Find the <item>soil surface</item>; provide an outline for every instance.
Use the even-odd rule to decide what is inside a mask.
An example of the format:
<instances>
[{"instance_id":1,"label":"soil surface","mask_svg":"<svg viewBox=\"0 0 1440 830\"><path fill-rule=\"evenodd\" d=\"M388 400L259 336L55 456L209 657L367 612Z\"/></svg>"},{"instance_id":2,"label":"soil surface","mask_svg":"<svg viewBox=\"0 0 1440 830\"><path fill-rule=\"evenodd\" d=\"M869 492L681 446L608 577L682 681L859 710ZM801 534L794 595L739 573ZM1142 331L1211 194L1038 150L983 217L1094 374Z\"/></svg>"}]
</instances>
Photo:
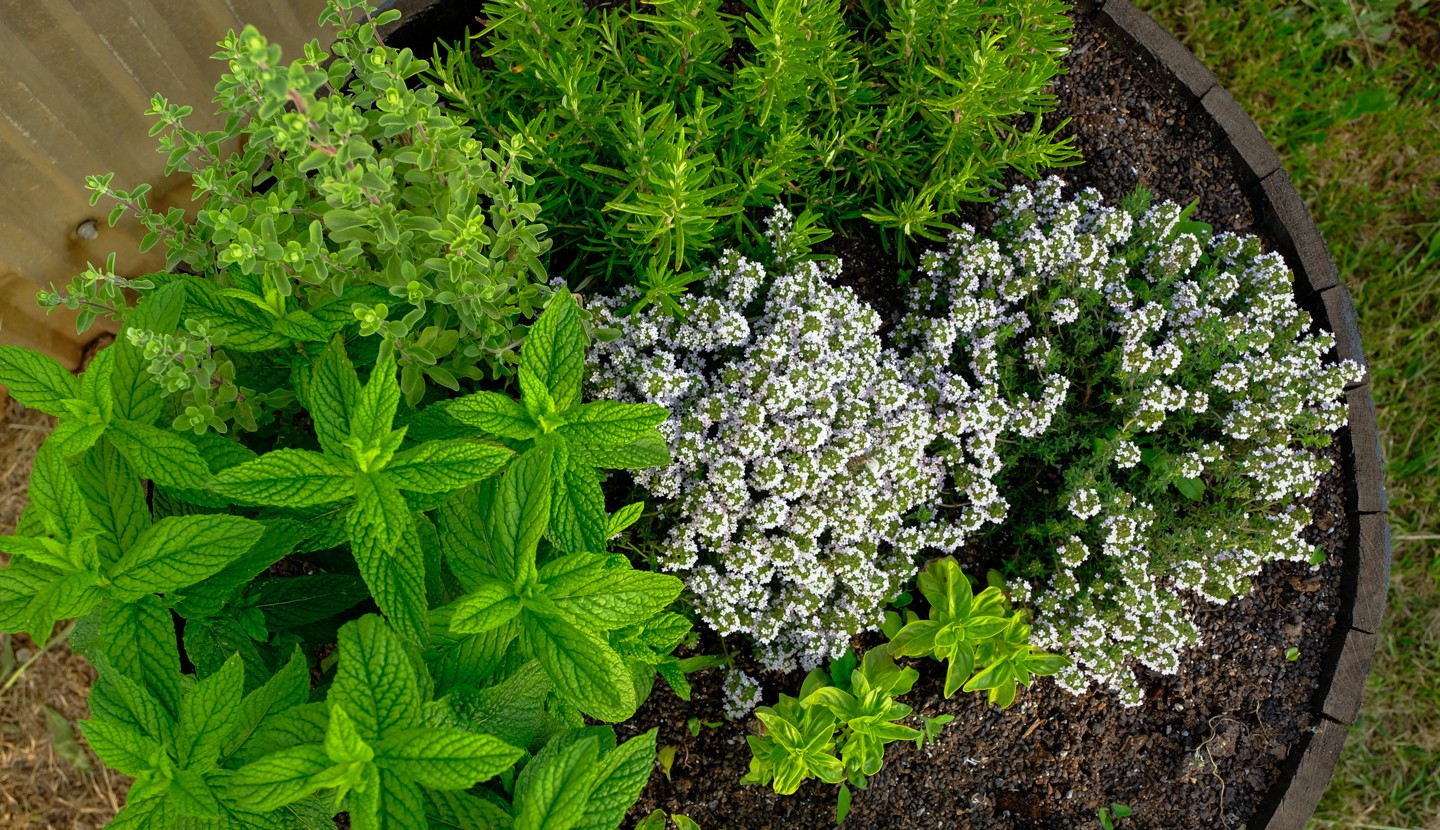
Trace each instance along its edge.
<instances>
[{"instance_id":1,"label":"soil surface","mask_svg":"<svg viewBox=\"0 0 1440 830\"><path fill-rule=\"evenodd\" d=\"M980 694L942 698L943 667L935 661L907 661L922 673L914 690L902 699L922 716L955 715L932 745L894 744L866 789L855 793L846 826L871 830L934 828L1098 828L1097 810L1117 801L1136 811L1117 828L1241 828L1278 777L1283 760L1313 723L1309 708L1339 604L1340 562L1348 533L1338 443L1326 451L1336 463L1308 504L1316 517L1306 536L1330 555L1320 568L1290 563L1269 566L1255 581L1252 593L1221 608L1195 599L1188 602L1205 639L1187 654L1176 677L1142 672L1147 698L1142 706L1126 710L1110 692L1074 697L1042 678L1007 711L988 705ZM1057 172L1074 188L1095 187L1113 204L1138 184L1182 205L1199 199L1195 218L1225 230L1263 235L1223 151L1209 131L1174 104L1171 90L1154 88L1131 58L1094 27L1079 20L1049 127L1066 120L1087 163ZM739 784L751 756L743 738L755 723L729 723L722 714L719 671L694 674L692 702L681 701L661 684L637 717L617 728L624 738L659 726L659 744L676 749L669 775L656 773L629 816L635 820L656 809L687 815L706 830L798 830L833 827L837 788L809 780L793 797ZM895 259L870 238L835 239L830 249L845 261L845 281L889 317L897 300ZM766 687L765 703L798 690L802 676L751 671ZM990 207L978 204L960 218L981 227L989 223ZM712 634L700 649L713 654L720 646ZM743 642L729 643L731 653L744 653ZM1294 662L1284 656L1292 645L1300 650ZM882 640L873 634L862 648Z\"/></svg>"}]
</instances>

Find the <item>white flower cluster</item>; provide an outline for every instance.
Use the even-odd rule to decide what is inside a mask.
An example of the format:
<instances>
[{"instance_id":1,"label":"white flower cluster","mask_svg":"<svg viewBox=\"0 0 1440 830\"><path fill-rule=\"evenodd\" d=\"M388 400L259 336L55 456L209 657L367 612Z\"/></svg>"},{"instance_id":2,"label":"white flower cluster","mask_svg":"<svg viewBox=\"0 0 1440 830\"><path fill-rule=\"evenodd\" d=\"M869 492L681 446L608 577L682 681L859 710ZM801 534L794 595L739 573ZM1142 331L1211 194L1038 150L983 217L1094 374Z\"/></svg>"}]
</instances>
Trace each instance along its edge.
<instances>
[{"instance_id":1,"label":"white flower cluster","mask_svg":"<svg viewBox=\"0 0 1440 830\"><path fill-rule=\"evenodd\" d=\"M722 706L726 716L732 720L739 720L745 717L762 702L762 690L758 681L745 672L732 667L727 669L722 684L723 699Z\"/></svg>"},{"instance_id":2,"label":"white flower cluster","mask_svg":"<svg viewBox=\"0 0 1440 830\"><path fill-rule=\"evenodd\" d=\"M669 468L637 471L635 481L659 498L672 500L673 527L658 558L661 568L684 578L702 617L720 634L749 634L763 663L770 668L814 667L843 653L853 635L880 625L884 604L912 576L922 550L956 551L964 542L966 525L914 518L933 513L946 479L946 461L926 451L944 430L963 438L970 428L963 418L945 424L935 417L917 377L879 338L880 316L849 290L830 285L841 264L781 261L768 275L762 266L729 251L695 292L681 300L683 320L653 307L622 319L616 311L636 295L595 299L596 324L622 329L620 338L596 344L590 355L589 383L596 398L658 403L671 409L672 418L661 426L675 460ZM782 208L770 225L772 248L784 252L793 221ZM988 486L982 470L966 478Z\"/></svg>"},{"instance_id":3,"label":"white flower cluster","mask_svg":"<svg viewBox=\"0 0 1440 830\"><path fill-rule=\"evenodd\" d=\"M1178 597L1189 591L1221 604L1245 588L1266 562L1309 557L1300 535L1310 518L1294 501L1311 493L1327 464L1301 442L1319 438L1345 424L1343 387L1362 373L1354 362L1326 363L1332 337L1309 333L1310 319L1294 302L1291 276L1278 255L1261 253L1257 240L1222 233L1213 239L1171 202L1137 215L1105 205L1093 189L1063 201L1063 183L1053 178L1003 197L995 239L980 237L969 225L952 235L946 248L926 255L899 336L910 352L909 371L937 390L936 418L963 435L950 459L955 480L972 483L973 508L994 521L1006 516L1006 499L1026 502L1002 531L1015 540L1035 540L1015 598L1035 610L1034 644L1077 661L1059 680L1077 694L1095 680L1118 691L1129 706L1141 702L1134 663L1173 674L1181 651L1199 638Z\"/></svg>"}]
</instances>

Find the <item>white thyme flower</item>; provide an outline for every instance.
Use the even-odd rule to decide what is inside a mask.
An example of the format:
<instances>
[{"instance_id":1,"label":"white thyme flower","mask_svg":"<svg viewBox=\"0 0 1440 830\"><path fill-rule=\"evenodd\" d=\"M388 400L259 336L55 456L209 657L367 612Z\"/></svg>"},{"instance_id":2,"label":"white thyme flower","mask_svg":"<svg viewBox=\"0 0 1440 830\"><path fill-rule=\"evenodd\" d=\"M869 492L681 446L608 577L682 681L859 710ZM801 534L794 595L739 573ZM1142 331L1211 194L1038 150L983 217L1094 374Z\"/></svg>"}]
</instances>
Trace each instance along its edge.
<instances>
[{"instance_id":1,"label":"white thyme flower","mask_svg":"<svg viewBox=\"0 0 1440 830\"><path fill-rule=\"evenodd\" d=\"M973 501L968 528L1006 520L1010 501L1021 497L1038 527L1011 528L1009 538L1043 538L1034 556L1047 573L1014 584L1014 601L1034 611L1033 643L1072 656L1077 665L1056 677L1063 687L1080 694L1094 684L1117 691L1126 706L1144 699L1133 672L1139 664L1161 673L1177 672L1182 649L1198 644L1200 635L1178 598L1189 593L1219 604L1242 592L1266 563L1309 556L1301 535L1309 516L1294 500L1312 493L1329 462L1305 447L1345 424L1344 387L1364 377L1361 366L1333 360L1333 341L1295 304L1291 277L1279 255L1262 252L1257 239L1230 234L1207 235L1181 222L1182 208L1163 202L1133 216L1089 190L1066 202L1057 179L1002 195L996 227L989 235L964 226L939 250L923 254L910 314L896 321L896 339L910 351L906 370L930 387L928 397L944 427L969 433L940 454ZM1195 489L1179 479L1199 480L1206 513L1186 521Z\"/></svg>"},{"instance_id":2,"label":"white thyme flower","mask_svg":"<svg viewBox=\"0 0 1440 830\"><path fill-rule=\"evenodd\" d=\"M626 296L594 299L595 324L620 329L620 338L596 344L589 355L589 383L625 401L665 403L673 413L662 429L675 462L668 468L635 470L635 482L674 504L663 508L673 519L659 565L685 580L702 618L721 634L745 633L756 642L757 655L768 668L814 667L843 653L856 633L879 627L883 603L912 578L923 551L953 552L962 546L969 532L1004 509L985 472L974 471L971 502L957 519L918 521L914 514L935 514L942 496L964 502L968 486L951 480L946 463L930 450L945 441L965 441L976 427L955 422L926 399L935 378L920 378L897 352L881 343L881 317L848 290L830 285L844 264L785 259L770 269L727 252L692 293L680 299L683 320L654 307L621 318ZM789 251L793 218L781 210L766 225L774 250ZM1009 266L986 272L986 279L1018 279L1016 291L1031 284ZM1056 402L1035 403L1037 422L1047 420ZM927 335L944 340L943 322Z\"/></svg>"}]
</instances>

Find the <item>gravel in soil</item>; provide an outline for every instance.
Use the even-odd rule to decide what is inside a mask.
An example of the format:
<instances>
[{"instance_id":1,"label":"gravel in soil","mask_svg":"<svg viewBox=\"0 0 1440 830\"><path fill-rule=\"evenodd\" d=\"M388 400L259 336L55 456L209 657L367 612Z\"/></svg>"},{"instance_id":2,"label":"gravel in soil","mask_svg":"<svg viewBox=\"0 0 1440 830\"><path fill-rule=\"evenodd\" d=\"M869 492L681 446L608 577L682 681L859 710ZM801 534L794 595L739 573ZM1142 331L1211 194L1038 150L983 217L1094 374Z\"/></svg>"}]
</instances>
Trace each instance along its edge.
<instances>
[{"instance_id":1,"label":"gravel in soil","mask_svg":"<svg viewBox=\"0 0 1440 830\"><path fill-rule=\"evenodd\" d=\"M1308 504L1316 516L1306 538L1326 551L1330 560L1319 568L1293 563L1273 564L1254 580L1253 592L1224 606L1188 601L1203 634L1202 645L1188 652L1176 677L1142 673L1147 700L1139 707L1124 709L1110 692L1074 697L1042 678L1007 711L988 705L980 695L942 696L943 668L933 661L911 661L922 677L905 701L921 716L955 715L934 743L921 749L906 743L891 745L883 768L853 800L847 827L871 828L1095 828L1098 809L1115 801L1131 807L1145 828L1238 828L1254 814L1301 735L1315 724L1309 711L1339 603L1340 567L1347 535L1338 442L1325 451L1335 463ZM1140 183L1180 205L1199 199L1195 217L1221 230L1262 234L1223 150L1202 124L1172 101L1171 90L1153 88L1138 65L1095 27L1078 20L1067 74L1058 82L1059 108L1046 119L1051 127L1066 119L1087 164L1057 172L1074 188L1096 187L1112 204ZM660 745L676 748L669 775L656 773L629 816L635 820L658 808L687 815L706 829L793 830L834 827L836 787L809 781L794 796L778 797L767 788L740 786L751 756L744 739L750 724L723 721L718 670L693 675L694 695L688 704L661 687L620 733L624 738L658 726ZM843 280L884 312L894 311L896 265L873 239L837 239L829 248L847 263ZM766 703L798 690L802 676L754 671L766 687ZM959 218L982 228L990 219L990 206L977 204ZM692 719L722 724L689 732ZM720 647L713 634L700 650L713 653ZM858 643L863 649L881 640L872 634ZM1298 660L1285 659L1289 647L1299 648ZM744 653L738 640L729 650Z\"/></svg>"}]
</instances>

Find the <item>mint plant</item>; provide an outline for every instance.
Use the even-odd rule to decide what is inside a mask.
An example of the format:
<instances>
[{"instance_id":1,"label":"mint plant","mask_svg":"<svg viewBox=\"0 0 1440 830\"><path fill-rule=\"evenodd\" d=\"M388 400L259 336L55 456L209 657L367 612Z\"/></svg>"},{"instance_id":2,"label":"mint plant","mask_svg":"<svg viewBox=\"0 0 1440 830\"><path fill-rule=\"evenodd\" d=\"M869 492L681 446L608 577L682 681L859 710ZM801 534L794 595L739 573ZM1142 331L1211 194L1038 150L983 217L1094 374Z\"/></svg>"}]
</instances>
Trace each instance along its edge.
<instances>
[{"instance_id":1,"label":"mint plant","mask_svg":"<svg viewBox=\"0 0 1440 830\"><path fill-rule=\"evenodd\" d=\"M426 827L426 792L461 790L508 770L524 752L491 736L437 724L403 642L380 617L368 615L346 624L341 630L339 668L325 698L323 738L281 748L243 766L228 778L229 789L258 810L278 810L322 790L333 791L333 809L345 807L355 828ZM296 722L292 734L320 738L317 719L293 717Z\"/></svg>"},{"instance_id":2,"label":"mint plant","mask_svg":"<svg viewBox=\"0 0 1440 830\"><path fill-rule=\"evenodd\" d=\"M902 246L917 238L939 239L949 227L944 218L966 200L982 199L1007 168L1034 176L1040 168L1077 163L1074 144L1039 126L1039 115L1054 104L1048 85L1060 72L1069 25L1065 4L1048 0L1010 0L997 4L908 0L758 2L741 15L726 13L720 0L688 0L593 8L566 0L493 0L483 6L484 29L475 47L485 59L473 62L467 43L436 60L427 79L486 141L507 141L529 155L534 182L516 186L536 203L557 244L550 266L587 280L598 274L637 285L656 303L683 290L688 273L719 251L759 236L754 210L783 203L814 210L817 221L833 229L866 218Z\"/></svg>"},{"instance_id":3,"label":"mint plant","mask_svg":"<svg viewBox=\"0 0 1440 830\"><path fill-rule=\"evenodd\" d=\"M134 349L107 350L98 355L89 372L78 380L50 357L13 346L0 346L0 376L14 398L25 406L62 419L51 440L62 457L73 457L93 447L103 436L135 472L164 486L186 490L202 490L209 478L209 466L196 446L155 423L161 412L161 390L145 381Z\"/></svg>"},{"instance_id":4,"label":"mint plant","mask_svg":"<svg viewBox=\"0 0 1440 830\"><path fill-rule=\"evenodd\" d=\"M166 827L199 822L222 828L288 827L305 816L323 819L327 814L320 803L311 801L286 814L277 813L273 807L250 798L227 766L253 737L259 716L288 710L302 703L308 688L303 659L296 659L268 685L242 696L243 670L239 656L230 658L220 670L198 682L170 706L124 674L101 671L101 683L91 695L91 718L80 722L87 743L110 768L135 778L124 805L109 827ZM179 680L178 666L173 679Z\"/></svg>"},{"instance_id":5,"label":"mint plant","mask_svg":"<svg viewBox=\"0 0 1440 830\"><path fill-rule=\"evenodd\" d=\"M574 743L582 712L622 721L645 699L657 671L686 695L685 673L713 661L670 654L691 629L688 619L666 610L682 589L678 578L635 570L605 544L639 514L635 507L603 517L599 542L585 551L561 552L550 503L556 452L567 445L542 441L519 456L500 443L468 437L409 440L409 423L423 416L404 407L394 355L373 355L364 381L340 338L292 351L293 400L263 433L216 433L152 426L192 455L139 459L172 470L146 482L110 429L120 418L161 420L181 404L149 380L148 363L125 331L78 380L45 359L7 348L0 378L19 400L60 411L60 425L36 457L31 505L0 547L15 559L0 571L0 625L44 641L59 618L80 617L75 643L101 670L85 732L104 760L139 780L115 826L171 827L201 821L224 827L290 827L344 808L358 827L423 827L435 815L505 815L504 826L532 827L535 815L589 798L581 814L592 827L616 827L650 771L654 736L612 750L599 732ZM533 327L537 343L581 366L583 343L547 340L556 330L583 339L573 298L561 293ZM182 306L185 286L177 281L144 296L128 316L153 329ZM590 778L553 783L538 767L549 748L582 746L555 763L583 766ZM318 556L305 576L267 576L271 564L291 553ZM459 794L501 774L515 787ZM338 640L338 660L331 675L320 649ZM207 471L200 481L173 473L188 463ZM72 424L89 424L95 411L102 415L83 442ZM524 364L520 372L528 389L539 364ZM325 678L319 694L311 691L312 666ZM183 642L176 639L176 614L185 619ZM372 599L386 616L362 613ZM538 389L558 389L552 371ZM182 657L197 673L182 674Z\"/></svg>"},{"instance_id":6,"label":"mint plant","mask_svg":"<svg viewBox=\"0 0 1440 830\"><path fill-rule=\"evenodd\" d=\"M623 720L648 696L657 674L688 696L686 674L716 661L672 654L692 624L669 608L682 588L676 578L637 570L606 546L642 514L639 502L607 514L598 470L669 460L655 425L669 416L662 408L579 400L586 334L583 310L569 293L544 284L526 235L539 232L508 185L520 169L466 136L405 84L419 64L378 44L370 11L352 0L334 0L325 19L343 24L328 75L316 44L288 69L253 30L222 43L233 73L220 86L233 118L219 134L186 134L181 109L162 107L172 159L209 197L196 224L146 209L144 187L125 192L96 181L167 244L173 272L126 280L96 269L44 300L118 318L120 334L77 378L48 357L0 346L0 381L16 400L60 420L35 461L30 505L0 547L11 559L0 571L0 627L46 642L58 621L76 617L71 642L99 671L84 732L105 762L137 779L114 827L308 828L344 809L355 827L550 826L617 827L653 768L654 732L617 746L612 731L585 727L584 714ZM512 382L536 434L484 433L446 414L446 401L465 392L499 396ZM250 136L241 154L221 161L218 145L240 134ZM512 604L514 613L495 624L485 616ZM394 320L376 302L405 309Z\"/></svg>"},{"instance_id":7,"label":"mint plant","mask_svg":"<svg viewBox=\"0 0 1440 830\"><path fill-rule=\"evenodd\" d=\"M1069 665L1069 659L1040 652L1030 644L1030 628L1023 623L1023 612L1007 613L1007 602L999 588L991 585L975 596L968 579L951 556L933 561L918 577L918 587L930 604L929 618L910 621L890 640L889 649L895 656L930 657L947 662L944 693L947 698L962 688L965 692L987 690L990 702L1007 708L1014 701L1017 683L1028 685L1032 676L1052 675Z\"/></svg>"},{"instance_id":8,"label":"mint plant","mask_svg":"<svg viewBox=\"0 0 1440 830\"><path fill-rule=\"evenodd\" d=\"M437 405L442 417L509 443L523 455L547 451L553 492L549 499L553 540L560 549L570 553L598 551L620 527L611 524L634 520L643 505L614 520L606 515L599 470L661 467L670 464L670 454L656 426L670 417L664 406L604 401L581 402L587 339L574 297L562 289L557 293L522 348L518 379L522 397L518 402L499 392L483 391Z\"/></svg>"},{"instance_id":9,"label":"mint plant","mask_svg":"<svg viewBox=\"0 0 1440 830\"><path fill-rule=\"evenodd\" d=\"M584 552L552 556L540 565L536 556L547 525L554 452L548 447L524 454L507 472L493 496L484 535L488 545L476 573L467 580L469 593L449 607L451 633L480 634L505 626L500 640L520 637L522 652L537 658L561 696L582 711L603 720L620 721L632 715L639 702L627 663L610 643L612 632L649 624L678 597L683 585L674 577L634 570L624 558ZM661 635L660 643L671 648L689 631L689 624L671 614L661 625L675 636ZM649 677L652 671L647 663L639 670Z\"/></svg>"},{"instance_id":10,"label":"mint plant","mask_svg":"<svg viewBox=\"0 0 1440 830\"><path fill-rule=\"evenodd\" d=\"M407 428L392 428L401 395L392 357L377 362L363 388L338 338L315 363L301 394L308 404L322 452L282 448L222 471L209 485L215 493L240 503L305 510L345 502L328 520L341 524L362 575L385 615L407 636L422 643L427 635L424 560L414 555L420 545L411 503L403 492L435 496L459 490L495 474L510 459L510 450L497 445L465 440L433 440L401 451Z\"/></svg>"}]
</instances>

